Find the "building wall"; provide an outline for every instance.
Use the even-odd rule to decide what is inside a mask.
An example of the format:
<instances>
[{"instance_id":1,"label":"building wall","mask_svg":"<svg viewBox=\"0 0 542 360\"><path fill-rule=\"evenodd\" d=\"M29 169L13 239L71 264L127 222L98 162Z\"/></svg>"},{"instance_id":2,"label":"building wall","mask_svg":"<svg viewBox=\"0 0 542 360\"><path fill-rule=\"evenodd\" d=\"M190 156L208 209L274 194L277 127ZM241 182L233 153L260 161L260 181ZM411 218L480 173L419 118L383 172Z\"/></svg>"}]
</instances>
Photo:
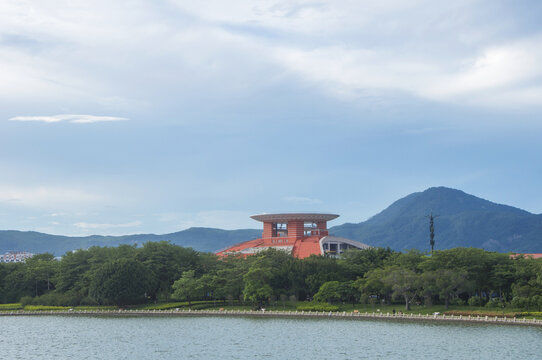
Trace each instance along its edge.
<instances>
[{"instance_id":1,"label":"building wall","mask_svg":"<svg viewBox=\"0 0 542 360\"><path fill-rule=\"evenodd\" d=\"M272 236L272 222L264 222L264 226L263 235L262 237L265 239L267 238L271 238Z\"/></svg>"},{"instance_id":2,"label":"building wall","mask_svg":"<svg viewBox=\"0 0 542 360\"><path fill-rule=\"evenodd\" d=\"M288 223L288 237L292 239L298 239L304 237L304 221L291 221L289 222Z\"/></svg>"}]
</instances>

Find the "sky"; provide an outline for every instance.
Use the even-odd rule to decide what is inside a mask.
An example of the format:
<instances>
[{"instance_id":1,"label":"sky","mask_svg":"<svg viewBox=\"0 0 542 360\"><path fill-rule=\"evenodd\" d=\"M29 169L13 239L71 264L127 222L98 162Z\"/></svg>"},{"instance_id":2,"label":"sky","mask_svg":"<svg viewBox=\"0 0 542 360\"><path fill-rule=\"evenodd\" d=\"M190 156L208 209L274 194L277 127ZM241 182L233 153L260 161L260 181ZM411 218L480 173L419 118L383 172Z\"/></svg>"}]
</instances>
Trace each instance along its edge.
<instances>
[{"instance_id":1,"label":"sky","mask_svg":"<svg viewBox=\"0 0 542 360\"><path fill-rule=\"evenodd\" d=\"M204 1L170 0L148 1L0 0L0 229L36 231L63 235L169 233L197 226L231 229L261 227L248 216L260 213L307 211L341 214L330 225L365 221L405 195L435 186L455 188L495 202L515 206L537 214L542 213L542 1L461 0L299 1Z\"/></svg>"}]
</instances>

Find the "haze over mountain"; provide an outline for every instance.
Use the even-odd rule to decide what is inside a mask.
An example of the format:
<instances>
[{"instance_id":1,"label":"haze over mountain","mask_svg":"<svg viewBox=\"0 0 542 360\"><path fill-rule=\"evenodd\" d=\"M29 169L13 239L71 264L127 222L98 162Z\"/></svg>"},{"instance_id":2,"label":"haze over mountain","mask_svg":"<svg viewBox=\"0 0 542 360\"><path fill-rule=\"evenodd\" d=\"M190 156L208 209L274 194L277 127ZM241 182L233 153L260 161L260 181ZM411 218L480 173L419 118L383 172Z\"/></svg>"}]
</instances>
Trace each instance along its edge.
<instances>
[{"instance_id":1,"label":"haze over mountain","mask_svg":"<svg viewBox=\"0 0 542 360\"><path fill-rule=\"evenodd\" d=\"M330 229L334 235L345 237L364 242L373 246L388 246L397 250L416 248L422 250L429 250L429 213L435 214L435 249L446 249L456 247L477 247L492 251L509 252L542 252L542 215L538 215L513 207L494 203L465 193L459 190L442 187L434 187L421 192L413 193L395 202L383 211L366 221L355 224L347 223Z\"/></svg>"},{"instance_id":2,"label":"haze over mountain","mask_svg":"<svg viewBox=\"0 0 542 360\"><path fill-rule=\"evenodd\" d=\"M505 252L542 252L542 215L537 215L514 207L498 204L467 194L462 191L443 187L434 187L421 192L411 194L395 202L383 211L366 221L355 224L348 223L330 228L331 234L360 241L372 246L390 247L397 250L416 248L422 250L429 250L429 221L427 217L431 212L437 216L435 220L435 249L445 249L462 246L483 248L487 250ZM58 256L72 250L94 246L116 246L122 244L142 244L148 241L169 241L180 246L191 247L199 251L215 251L224 247L261 236L261 229L225 230L199 227L164 235L146 234L119 236L103 236L71 237L45 234L36 232L0 231L0 253L10 250L26 250L34 253L51 252Z\"/></svg>"},{"instance_id":3,"label":"haze over mountain","mask_svg":"<svg viewBox=\"0 0 542 360\"><path fill-rule=\"evenodd\" d=\"M35 253L49 252L59 256L69 251L88 248L92 246L117 246L122 244L139 245L149 241L169 241L174 244L186 247L190 247L203 252L211 252L238 242L255 238L261 236L261 230L244 229L238 230L226 230L210 228L194 227L186 230L173 233L160 235L152 234L143 234L119 236L103 236L95 235L83 237L73 237L47 234L36 232L26 232L10 230L6 231L0 231L0 253L10 250L23 250Z\"/></svg>"}]
</instances>

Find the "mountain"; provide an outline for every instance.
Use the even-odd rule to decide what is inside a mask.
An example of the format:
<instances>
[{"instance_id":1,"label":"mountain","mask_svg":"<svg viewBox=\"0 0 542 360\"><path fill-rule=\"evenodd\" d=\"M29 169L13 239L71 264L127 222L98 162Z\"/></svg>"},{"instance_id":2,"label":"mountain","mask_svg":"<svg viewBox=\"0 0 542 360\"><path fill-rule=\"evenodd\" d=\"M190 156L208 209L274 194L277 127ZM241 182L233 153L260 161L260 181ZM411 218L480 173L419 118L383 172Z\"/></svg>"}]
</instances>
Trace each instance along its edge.
<instances>
[{"instance_id":1,"label":"mountain","mask_svg":"<svg viewBox=\"0 0 542 360\"><path fill-rule=\"evenodd\" d=\"M334 235L360 241L372 246L390 247L397 250L413 249L429 250L429 214L438 215L435 219L435 249L446 249L456 247L475 247L493 251L510 252L542 253L542 216L509 206L497 204L465 193L459 190L442 187L434 187L421 192L411 194L395 202L386 209L364 222L354 224L348 223L330 228L330 233ZM34 253L51 252L58 256L68 251L95 246L116 246L122 244L142 244L148 241L169 241L180 246L191 247L199 251L214 251L244 241L260 237L263 230L246 229L242 230L225 230L210 228L191 228L186 230L165 235L146 234L119 236L101 236L73 237L52 235L35 232L7 231L0 231L0 254L10 250L24 250Z\"/></svg>"},{"instance_id":2,"label":"mountain","mask_svg":"<svg viewBox=\"0 0 542 360\"><path fill-rule=\"evenodd\" d=\"M435 227L435 249L446 249L456 247L476 247L492 251L507 252L542 252L542 215L538 215L513 207L494 203L465 193L459 190L442 187L434 187L421 192L411 194L395 202L383 211L364 222L356 224L348 223L330 228L330 233L362 242L374 246L390 247L397 250L412 249L429 250L429 214L437 215L434 221Z\"/></svg>"},{"instance_id":3,"label":"mountain","mask_svg":"<svg viewBox=\"0 0 542 360\"><path fill-rule=\"evenodd\" d=\"M169 241L174 244L186 247L191 247L198 251L209 252L240 242L253 239L261 236L262 231L250 229L229 230L195 227L182 231L163 235L145 234L118 236L103 236L95 235L83 237L74 237L53 235L36 232L26 232L9 230L0 232L0 255L10 250L37 253L49 252L59 256L71 250L88 248L92 246L117 246L122 244L139 245L149 241Z\"/></svg>"}]
</instances>

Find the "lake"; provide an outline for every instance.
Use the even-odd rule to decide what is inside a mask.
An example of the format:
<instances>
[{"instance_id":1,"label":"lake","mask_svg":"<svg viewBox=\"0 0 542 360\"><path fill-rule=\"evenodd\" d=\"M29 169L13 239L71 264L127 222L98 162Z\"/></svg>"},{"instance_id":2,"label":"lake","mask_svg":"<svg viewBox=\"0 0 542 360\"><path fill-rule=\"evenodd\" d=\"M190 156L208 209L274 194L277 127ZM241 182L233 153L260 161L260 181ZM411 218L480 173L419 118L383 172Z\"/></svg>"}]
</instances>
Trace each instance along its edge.
<instances>
[{"instance_id":1,"label":"lake","mask_svg":"<svg viewBox=\"0 0 542 360\"><path fill-rule=\"evenodd\" d=\"M0 318L0 358L10 359L180 359L347 359L382 358L406 360L423 358L436 359L531 359L542 358L542 327L505 326L480 324L449 324L430 322L409 322L335 319L299 319L232 317L128 317L8 316Z\"/></svg>"}]
</instances>

